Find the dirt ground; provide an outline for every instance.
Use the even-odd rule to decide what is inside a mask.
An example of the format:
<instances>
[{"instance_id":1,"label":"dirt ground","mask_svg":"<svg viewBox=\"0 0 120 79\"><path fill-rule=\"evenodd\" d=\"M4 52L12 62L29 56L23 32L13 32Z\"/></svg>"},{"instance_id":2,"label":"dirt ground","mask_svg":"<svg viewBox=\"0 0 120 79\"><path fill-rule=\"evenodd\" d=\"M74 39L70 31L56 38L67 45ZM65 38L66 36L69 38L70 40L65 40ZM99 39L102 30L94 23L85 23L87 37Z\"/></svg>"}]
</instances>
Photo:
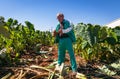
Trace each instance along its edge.
<instances>
[{"instance_id":1,"label":"dirt ground","mask_svg":"<svg viewBox=\"0 0 120 79\"><path fill-rule=\"evenodd\" d=\"M39 54L33 53L29 54L25 54L21 56L20 61L22 63L18 63L18 64L11 67L0 67L0 78L7 79L60 79L55 76L51 78L49 78L47 77L51 75L51 72L55 72L54 71L55 66L51 67L51 68L49 67L51 63L55 62L56 60L57 62L57 49L56 47L52 47L52 50L47 53L43 54ZM120 76L112 76L112 77L102 74L98 73L97 70L98 70L97 66L102 64L100 64L92 63L88 62L82 58L78 55L76 55L76 58L78 69L77 69L79 73L81 73L85 75L86 79L120 79ZM69 67L69 73L67 73L64 77L64 79L76 79L76 78L71 76L71 69L70 64L69 57L68 53L66 53L66 57L65 64L66 67ZM40 67L44 67L42 68L35 68L30 66L34 66L32 65ZM45 68L49 69L47 70L43 69Z\"/></svg>"}]
</instances>

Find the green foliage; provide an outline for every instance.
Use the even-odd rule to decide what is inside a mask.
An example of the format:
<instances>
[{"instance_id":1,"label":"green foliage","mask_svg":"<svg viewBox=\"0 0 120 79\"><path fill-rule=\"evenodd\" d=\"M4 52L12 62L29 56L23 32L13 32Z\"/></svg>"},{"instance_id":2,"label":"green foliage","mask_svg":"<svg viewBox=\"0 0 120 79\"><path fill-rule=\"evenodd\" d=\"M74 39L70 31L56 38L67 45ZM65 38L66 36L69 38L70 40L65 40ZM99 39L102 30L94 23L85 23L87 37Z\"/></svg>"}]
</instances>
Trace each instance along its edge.
<instances>
[{"instance_id":1,"label":"green foliage","mask_svg":"<svg viewBox=\"0 0 120 79\"><path fill-rule=\"evenodd\" d=\"M79 23L75 28L75 32L77 40L76 44L74 45L75 51L76 53L81 55L84 58L89 61L98 61L98 60L110 63L111 62L119 58L120 57L120 53L117 51L120 51L119 49L120 47L119 43L120 39L119 35L120 27L113 28L113 29L105 27L98 25L87 24Z\"/></svg>"},{"instance_id":2,"label":"green foliage","mask_svg":"<svg viewBox=\"0 0 120 79\"><path fill-rule=\"evenodd\" d=\"M5 25L4 18L5 17L0 16L0 27L4 25Z\"/></svg>"},{"instance_id":3,"label":"green foliage","mask_svg":"<svg viewBox=\"0 0 120 79\"><path fill-rule=\"evenodd\" d=\"M120 60L118 60L113 63L108 65L104 65L101 67L99 67L101 73L103 73L110 76L117 75L119 75L120 73Z\"/></svg>"},{"instance_id":4,"label":"green foliage","mask_svg":"<svg viewBox=\"0 0 120 79\"><path fill-rule=\"evenodd\" d=\"M28 21L25 21L25 24L27 25L23 25L20 23L18 23L18 21L11 18L8 19L7 22L4 22L4 18L2 16L1 19L0 17L1 21L5 23L5 25L2 25L0 28L4 29L2 30L0 30L0 50L3 51L1 50L6 49L6 50L3 55L3 53L2 52L0 56L4 55L5 54L5 56L6 57L0 58L0 65L11 65L11 64L19 62L19 57L24 53L32 53L34 52L35 54L36 46L37 44L50 46L54 44L53 43L52 41L54 40L51 34L51 32L47 31L42 31L36 30L34 29L34 25ZM37 47L37 50L40 50L40 47ZM6 61L1 61L4 60Z\"/></svg>"},{"instance_id":5,"label":"green foliage","mask_svg":"<svg viewBox=\"0 0 120 79\"><path fill-rule=\"evenodd\" d=\"M25 25L23 25L16 20L9 18L5 23L4 17L0 17L0 50L6 49L6 50L3 55L1 52L0 56L6 56L1 59L0 57L0 64L3 63L2 59L6 60L4 62L8 64L19 61L19 57L24 53L32 53L40 50L40 46L52 46L54 42L54 38L52 36L50 31L45 31L35 30L34 26L31 22L27 21L25 21ZM77 40L76 44L74 44L74 48L76 53L80 55L84 58L89 61L101 61L105 62L110 63L115 60L119 58L120 58L120 27L110 28L104 26L88 24L80 23L74 27L75 33Z\"/></svg>"},{"instance_id":6,"label":"green foliage","mask_svg":"<svg viewBox=\"0 0 120 79\"><path fill-rule=\"evenodd\" d=\"M34 28L34 25L28 21L25 21L26 26L28 27L30 31L36 30Z\"/></svg>"}]
</instances>

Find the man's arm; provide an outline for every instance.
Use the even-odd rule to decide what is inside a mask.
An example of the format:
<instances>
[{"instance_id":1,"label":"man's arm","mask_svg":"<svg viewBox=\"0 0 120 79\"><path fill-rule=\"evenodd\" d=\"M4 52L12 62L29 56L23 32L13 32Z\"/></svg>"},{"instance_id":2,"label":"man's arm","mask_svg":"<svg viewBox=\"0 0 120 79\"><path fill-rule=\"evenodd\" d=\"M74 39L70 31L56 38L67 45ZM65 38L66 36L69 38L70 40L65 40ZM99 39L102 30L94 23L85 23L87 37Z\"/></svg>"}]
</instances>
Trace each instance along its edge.
<instances>
[{"instance_id":1,"label":"man's arm","mask_svg":"<svg viewBox=\"0 0 120 79\"><path fill-rule=\"evenodd\" d=\"M66 33L70 32L73 28L71 25L70 27L66 29L62 29L63 34L64 33Z\"/></svg>"},{"instance_id":2,"label":"man's arm","mask_svg":"<svg viewBox=\"0 0 120 79\"><path fill-rule=\"evenodd\" d=\"M73 29L73 25L69 23L71 22L67 21L66 20L66 24L65 24L67 28L66 29L62 29L62 28L58 30L58 33L65 34L66 34L72 31Z\"/></svg>"},{"instance_id":3,"label":"man's arm","mask_svg":"<svg viewBox=\"0 0 120 79\"><path fill-rule=\"evenodd\" d=\"M65 33L70 33L68 32L72 31L73 27L73 24L66 20L65 24L67 28L66 29L62 29L62 32Z\"/></svg>"}]
</instances>

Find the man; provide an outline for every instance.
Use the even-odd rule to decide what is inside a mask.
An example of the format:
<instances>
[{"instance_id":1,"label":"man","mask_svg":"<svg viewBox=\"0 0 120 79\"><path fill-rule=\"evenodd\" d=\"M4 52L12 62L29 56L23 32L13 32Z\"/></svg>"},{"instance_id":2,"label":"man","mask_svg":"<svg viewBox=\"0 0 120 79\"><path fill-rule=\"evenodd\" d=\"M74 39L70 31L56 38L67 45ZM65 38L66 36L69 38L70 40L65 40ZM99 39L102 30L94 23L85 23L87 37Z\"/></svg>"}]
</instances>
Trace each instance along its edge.
<instances>
[{"instance_id":1,"label":"man","mask_svg":"<svg viewBox=\"0 0 120 79\"><path fill-rule=\"evenodd\" d=\"M76 75L77 69L77 67L75 58L73 49L72 44L72 43L76 41L75 36L73 30L73 28L70 24L70 22L64 19L64 15L62 13L58 13L57 16L57 20L58 18L59 23L56 28L57 29L53 32L53 36L55 36L55 42L58 43L58 65L60 66L65 60L65 53L67 49L70 57L71 67L72 67L73 75Z\"/></svg>"}]
</instances>

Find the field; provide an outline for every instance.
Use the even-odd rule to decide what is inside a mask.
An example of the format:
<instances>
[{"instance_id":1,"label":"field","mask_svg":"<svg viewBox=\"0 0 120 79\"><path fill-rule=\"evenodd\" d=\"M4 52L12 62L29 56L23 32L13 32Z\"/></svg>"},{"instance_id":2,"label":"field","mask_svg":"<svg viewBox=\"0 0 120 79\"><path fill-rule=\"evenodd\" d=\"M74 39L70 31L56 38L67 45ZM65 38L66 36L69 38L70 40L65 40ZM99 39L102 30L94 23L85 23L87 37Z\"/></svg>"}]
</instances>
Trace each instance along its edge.
<instances>
[{"instance_id":1,"label":"field","mask_svg":"<svg viewBox=\"0 0 120 79\"><path fill-rule=\"evenodd\" d=\"M10 18L6 21L5 22L4 17L0 17L0 78L3 79L75 79L75 77L71 75L71 72L70 61L68 53L66 51L66 56L65 63L64 72L62 76L57 72L54 71L57 60L57 44L54 43L54 37L52 37L52 33L49 31L45 31L35 30L34 26L31 22L27 21L25 21L25 25L23 25L16 20ZM120 79L120 32L120 27L118 26L115 28L109 28L104 26L88 24L80 23L78 23L75 27L74 25L74 30L76 37L77 41L73 45L74 50L78 68L78 72L81 74L78 79Z\"/></svg>"}]
</instances>

